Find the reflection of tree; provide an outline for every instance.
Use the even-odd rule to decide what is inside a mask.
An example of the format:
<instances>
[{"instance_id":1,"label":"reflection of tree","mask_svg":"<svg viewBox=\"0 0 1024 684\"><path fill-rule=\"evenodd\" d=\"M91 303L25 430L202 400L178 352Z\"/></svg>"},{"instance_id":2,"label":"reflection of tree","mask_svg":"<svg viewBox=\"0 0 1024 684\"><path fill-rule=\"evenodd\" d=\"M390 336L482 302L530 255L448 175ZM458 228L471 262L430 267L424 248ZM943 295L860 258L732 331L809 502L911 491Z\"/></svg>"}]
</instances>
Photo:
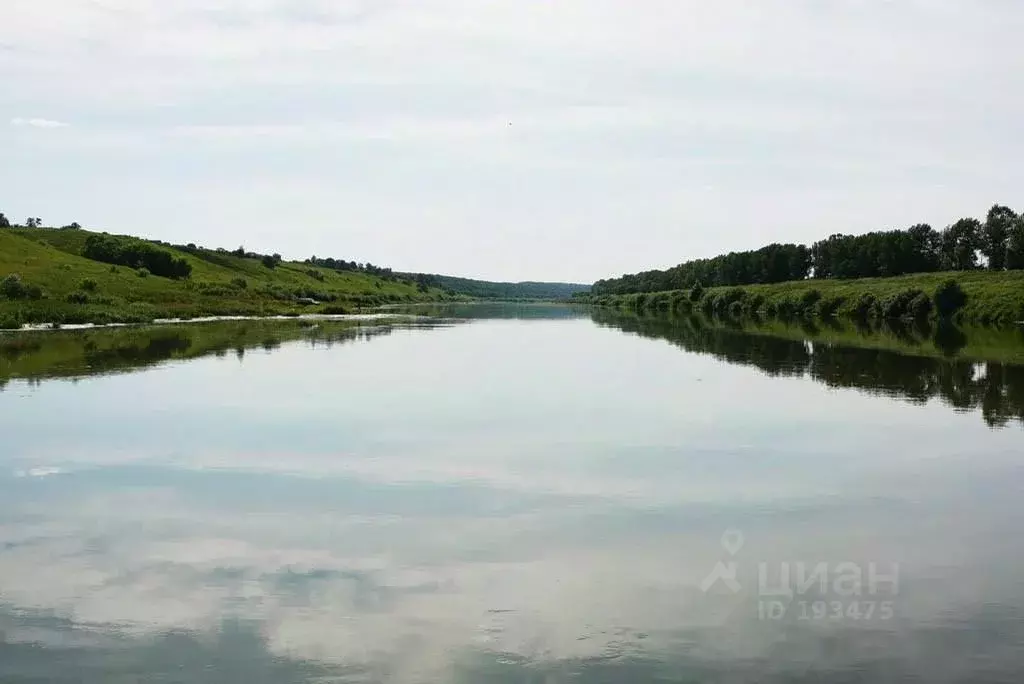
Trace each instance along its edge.
<instances>
[{"instance_id":1,"label":"reflection of tree","mask_svg":"<svg viewBox=\"0 0 1024 684\"><path fill-rule=\"evenodd\" d=\"M607 318L610 312L599 310L594 313L594 321L646 337L666 340L690 352L707 353L737 365L754 365L772 376L798 376L804 374L811 360L810 353L805 343L768 336L752 336L736 327L720 327L708 325L700 318L675 319L656 317L617 316L613 314Z\"/></svg>"},{"instance_id":2,"label":"reflection of tree","mask_svg":"<svg viewBox=\"0 0 1024 684\"><path fill-rule=\"evenodd\" d=\"M938 325L934 335L933 340L937 348L941 350L946 356L950 357L954 356L967 345L968 341L966 335L959 329L948 322L943 322Z\"/></svg>"},{"instance_id":3,"label":"reflection of tree","mask_svg":"<svg viewBox=\"0 0 1024 684\"><path fill-rule=\"evenodd\" d=\"M97 374L132 366L146 366L184 353L192 346L192 339L178 330L164 329L149 334L135 335L126 338L122 344L106 347L99 347L95 343L83 344L83 356L88 367Z\"/></svg>"},{"instance_id":4,"label":"reflection of tree","mask_svg":"<svg viewBox=\"0 0 1024 684\"><path fill-rule=\"evenodd\" d=\"M754 366L772 376L806 376L831 387L855 389L921 404L937 398L958 411L979 410L988 426L1003 427L1015 418L1024 424L1024 366L991 361L981 363L952 357L968 344L964 331L948 325L933 329L923 324L910 324L858 330L862 335L875 336L883 334L898 344L919 349L929 338L944 357L909 355L892 350L857 346L854 342L839 344L816 338L817 328L797 328L806 339L792 339L744 330L735 320L727 323L699 318L640 317L599 308L592 313L596 323L645 337L663 339L689 352L707 354L733 364Z\"/></svg>"}]
</instances>

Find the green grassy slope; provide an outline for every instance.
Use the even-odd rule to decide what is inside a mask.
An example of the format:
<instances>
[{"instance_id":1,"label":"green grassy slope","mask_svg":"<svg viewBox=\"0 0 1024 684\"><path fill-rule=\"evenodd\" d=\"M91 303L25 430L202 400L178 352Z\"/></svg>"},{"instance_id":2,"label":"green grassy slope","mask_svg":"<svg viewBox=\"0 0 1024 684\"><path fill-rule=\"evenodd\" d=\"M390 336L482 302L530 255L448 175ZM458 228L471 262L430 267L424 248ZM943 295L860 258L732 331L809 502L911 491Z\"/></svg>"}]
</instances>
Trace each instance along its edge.
<instances>
[{"instance_id":1,"label":"green grassy slope","mask_svg":"<svg viewBox=\"0 0 1024 684\"><path fill-rule=\"evenodd\" d=\"M800 308L806 297L814 298L813 291L820 293L822 301L837 302L833 315L854 315L858 301L866 294L880 301L909 290L921 290L930 297L942 282L955 279L967 296L966 305L957 313L956 320L984 324L1010 324L1024 320L1024 271L993 272L979 270L967 271L915 274L896 277L847 280L810 280L761 285L708 288L696 302L691 302L691 291L675 291L618 295L605 295L584 300L597 304L643 310L676 310L701 307L724 297L739 297L740 307L746 313L771 315L778 310Z\"/></svg>"},{"instance_id":2,"label":"green grassy slope","mask_svg":"<svg viewBox=\"0 0 1024 684\"><path fill-rule=\"evenodd\" d=\"M0 279L15 272L28 284L40 286L46 295L42 300L8 300L0 296L0 322L89 322L140 321L160 317L240 314L261 315L324 311L397 302L445 299L443 291L435 287L421 292L414 283L398 279L387 279L363 273L314 269L302 263L282 262L275 269L267 268L257 259L237 257L227 253L204 250L197 254L162 246L177 257L185 258L193 268L190 279L176 280L154 276L140 277L134 269L95 261L80 256L90 232L82 230L22 229L0 229ZM329 304L313 307L300 306L298 297L310 297ZM88 303L68 303L69 294L85 293ZM82 292L84 280L96 281L94 291Z\"/></svg>"}]
</instances>

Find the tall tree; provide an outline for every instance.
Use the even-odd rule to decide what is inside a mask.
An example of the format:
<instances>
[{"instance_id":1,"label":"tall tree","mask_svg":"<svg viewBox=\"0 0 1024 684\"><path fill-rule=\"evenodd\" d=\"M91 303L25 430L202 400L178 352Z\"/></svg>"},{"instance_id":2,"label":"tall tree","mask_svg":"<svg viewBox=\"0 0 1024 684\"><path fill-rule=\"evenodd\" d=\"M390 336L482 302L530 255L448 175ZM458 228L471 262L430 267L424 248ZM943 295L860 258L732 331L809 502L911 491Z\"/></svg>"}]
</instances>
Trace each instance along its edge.
<instances>
[{"instance_id":1,"label":"tall tree","mask_svg":"<svg viewBox=\"0 0 1024 684\"><path fill-rule=\"evenodd\" d=\"M1010 229L1007 243L1007 251L1006 268L1018 270L1024 269L1024 214L1017 217Z\"/></svg>"},{"instance_id":2,"label":"tall tree","mask_svg":"<svg viewBox=\"0 0 1024 684\"><path fill-rule=\"evenodd\" d=\"M981 223L976 219L963 217L944 231L942 238L942 267L946 270L966 271L976 269L979 261L977 255L980 245Z\"/></svg>"},{"instance_id":3,"label":"tall tree","mask_svg":"<svg viewBox=\"0 0 1024 684\"><path fill-rule=\"evenodd\" d=\"M927 224L918 224L907 230L913 244L914 256L912 266L905 272L930 272L937 271L940 267L941 234Z\"/></svg>"},{"instance_id":4,"label":"tall tree","mask_svg":"<svg viewBox=\"0 0 1024 684\"><path fill-rule=\"evenodd\" d=\"M1000 205L994 205L989 211L982 231L981 250L988 260L988 268L992 270L1003 270L1006 264L1007 248L1007 243L1010 231L1017 219L1016 213L1008 207Z\"/></svg>"},{"instance_id":5,"label":"tall tree","mask_svg":"<svg viewBox=\"0 0 1024 684\"><path fill-rule=\"evenodd\" d=\"M11 224L4 214L0 212L0 228L9 228Z\"/></svg>"}]
</instances>

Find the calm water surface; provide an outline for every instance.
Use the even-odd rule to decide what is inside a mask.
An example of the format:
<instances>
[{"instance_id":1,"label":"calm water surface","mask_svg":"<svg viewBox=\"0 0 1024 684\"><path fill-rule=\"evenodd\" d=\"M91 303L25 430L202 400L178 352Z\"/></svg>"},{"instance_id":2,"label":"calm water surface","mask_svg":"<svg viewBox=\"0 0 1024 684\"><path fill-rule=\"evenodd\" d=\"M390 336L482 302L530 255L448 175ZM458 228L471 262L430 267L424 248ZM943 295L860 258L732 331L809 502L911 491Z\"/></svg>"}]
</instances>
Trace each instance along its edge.
<instances>
[{"instance_id":1,"label":"calm water surface","mask_svg":"<svg viewBox=\"0 0 1024 684\"><path fill-rule=\"evenodd\" d=\"M1018 682L1024 680L1024 394L1024 340L1010 332L997 345L935 335L935 344L899 333L874 350L823 342L816 331L780 337L721 327L551 307L490 307L447 309L443 318L353 328L248 322L85 333L52 332L0 339L0 678L1 682L458 682ZM989 361L969 357L973 349L986 349Z\"/></svg>"}]
</instances>

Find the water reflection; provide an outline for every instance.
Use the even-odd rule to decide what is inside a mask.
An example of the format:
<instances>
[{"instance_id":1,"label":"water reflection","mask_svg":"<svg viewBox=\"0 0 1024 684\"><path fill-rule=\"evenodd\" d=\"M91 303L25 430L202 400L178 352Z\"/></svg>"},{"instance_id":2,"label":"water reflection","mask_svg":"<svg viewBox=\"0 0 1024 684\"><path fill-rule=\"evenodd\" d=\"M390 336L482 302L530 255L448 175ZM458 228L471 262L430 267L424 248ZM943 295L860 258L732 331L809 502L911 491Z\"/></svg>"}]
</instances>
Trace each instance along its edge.
<instances>
[{"instance_id":1,"label":"water reflection","mask_svg":"<svg viewBox=\"0 0 1024 684\"><path fill-rule=\"evenodd\" d=\"M937 398L958 411L979 411L990 427L1004 427L1012 421L1024 424L1024 341L1018 332L978 331L986 338L978 350L969 349L969 335L953 326L933 327L923 324L907 325L896 323L848 328L839 323L823 324L806 322L797 327L760 327L755 323L740 324L735 321L713 321L697 316L676 318L632 315L608 310L594 310L593 317L598 324L646 337L665 340L689 352L707 354L732 364L753 366L772 376L808 377L831 387L848 388L922 404ZM981 360L987 354L1014 361ZM967 351L979 356L959 356Z\"/></svg>"},{"instance_id":2,"label":"water reflection","mask_svg":"<svg viewBox=\"0 0 1024 684\"><path fill-rule=\"evenodd\" d=\"M211 356L222 358L232 353L240 362L250 350L274 351L287 342L303 340L313 347L326 347L388 335L395 330L413 325L423 329L454 324L455 321L438 319L433 321L404 322L400 321L311 321L251 320L118 328L98 328L81 330L24 332L0 334L0 391L11 379L24 379L34 384L47 379L72 378L130 372L172 361L185 361Z\"/></svg>"},{"instance_id":3,"label":"water reflection","mask_svg":"<svg viewBox=\"0 0 1024 684\"><path fill-rule=\"evenodd\" d=\"M599 318L600 324L674 342L693 353L602 327L573 314L476 318L474 323L323 331L254 326L59 333L5 361L10 377L76 377L0 393L0 682L274 682L616 684L660 682L1016 682L1024 668L1024 561L1019 430L990 431L977 417L919 403L939 379L926 365L987 361L1012 366L1015 349L968 335L951 362L927 338L890 359L901 335L881 330L862 339L877 364L923 363L914 385L898 370L860 370L862 358L847 359L841 329L754 331L733 327ZM893 620L761 620L758 616L758 563L900 563L900 583ZM741 592L700 589L709 571L726 559L737 563ZM746 544L733 554L719 542L728 527L743 530Z\"/></svg>"}]
</instances>

